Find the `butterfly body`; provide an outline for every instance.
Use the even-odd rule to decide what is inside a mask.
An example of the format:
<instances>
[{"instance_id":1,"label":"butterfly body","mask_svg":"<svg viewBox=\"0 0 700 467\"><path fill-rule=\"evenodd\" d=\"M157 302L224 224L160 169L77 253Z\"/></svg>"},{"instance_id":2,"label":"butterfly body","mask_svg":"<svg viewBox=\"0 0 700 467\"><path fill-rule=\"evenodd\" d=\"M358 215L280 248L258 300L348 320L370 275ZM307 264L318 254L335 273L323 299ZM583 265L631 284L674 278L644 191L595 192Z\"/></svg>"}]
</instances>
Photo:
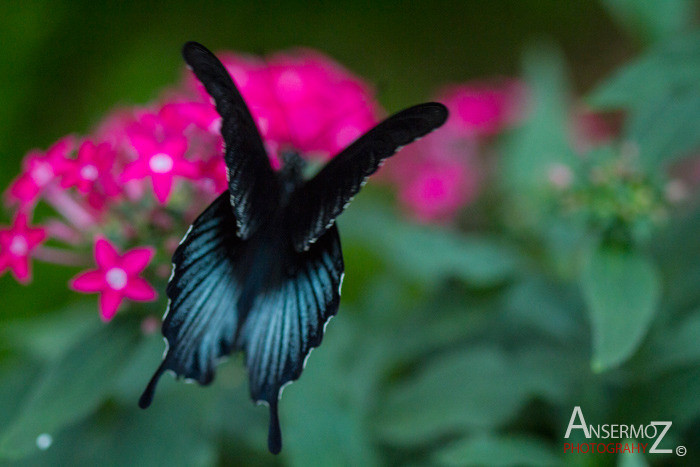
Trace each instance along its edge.
<instances>
[{"instance_id":1,"label":"butterfly body","mask_svg":"<svg viewBox=\"0 0 700 467\"><path fill-rule=\"evenodd\" d=\"M169 306L161 329L168 345L166 353L138 403L143 408L150 406L159 377L167 370L205 385L212 382L216 365L221 358L235 351L243 351L248 372L251 399L270 406L269 450L275 454L282 449L277 403L283 387L300 376L311 349L320 345L327 322L338 310L344 267L340 240L335 220L373 172L401 147L439 127L448 116L442 104L430 103L409 108L389 118L350 145L308 181L303 178L304 162L295 152L284 153L282 170L273 170L249 111L227 71L215 56L200 44L187 43L183 49L185 59L212 97L222 118L221 132L226 144L225 157L229 187L197 218L173 255L173 273L167 287Z\"/></svg>"}]
</instances>

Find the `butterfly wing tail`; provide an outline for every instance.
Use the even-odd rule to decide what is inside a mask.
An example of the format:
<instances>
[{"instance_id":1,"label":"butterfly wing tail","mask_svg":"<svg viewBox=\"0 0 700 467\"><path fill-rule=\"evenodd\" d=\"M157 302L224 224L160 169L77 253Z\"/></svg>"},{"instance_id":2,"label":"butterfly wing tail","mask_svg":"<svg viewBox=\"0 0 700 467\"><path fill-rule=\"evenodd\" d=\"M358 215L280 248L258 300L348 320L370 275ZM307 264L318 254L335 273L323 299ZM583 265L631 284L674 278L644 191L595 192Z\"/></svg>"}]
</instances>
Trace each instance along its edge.
<instances>
[{"instance_id":1,"label":"butterfly wing tail","mask_svg":"<svg viewBox=\"0 0 700 467\"><path fill-rule=\"evenodd\" d=\"M239 274L236 268L236 260L246 245L236 235L235 221L229 202L228 191L214 201L195 221L173 256L174 270L167 288L167 294L170 300L162 328L163 334L167 342L167 349L163 360L150 381L139 402L142 408L148 407L152 401L158 380L166 370L172 370L177 376L195 380L204 386L213 380L217 360L233 351L240 320L235 307L241 293Z\"/></svg>"},{"instance_id":2,"label":"butterfly wing tail","mask_svg":"<svg viewBox=\"0 0 700 467\"><path fill-rule=\"evenodd\" d=\"M249 375L251 396L254 401L268 404L270 409L270 421L268 445L271 452L276 453L281 449L281 437L278 414L278 402L285 385L299 378L311 349L320 345L327 322L338 310L344 266L337 228L331 227L308 252L294 253L291 246L287 257L281 263L279 280L273 278L257 296L241 330L240 343L245 352L245 360Z\"/></svg>"}]
</instances>

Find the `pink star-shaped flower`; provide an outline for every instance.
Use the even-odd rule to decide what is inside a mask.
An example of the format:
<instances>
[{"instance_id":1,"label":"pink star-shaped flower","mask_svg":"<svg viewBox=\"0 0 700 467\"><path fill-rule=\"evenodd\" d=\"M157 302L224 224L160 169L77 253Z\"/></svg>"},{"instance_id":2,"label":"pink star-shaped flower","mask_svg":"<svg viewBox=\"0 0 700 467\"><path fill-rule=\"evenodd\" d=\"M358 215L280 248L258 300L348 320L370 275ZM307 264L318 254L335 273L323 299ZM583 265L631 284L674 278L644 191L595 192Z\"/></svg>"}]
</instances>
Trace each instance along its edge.
<instances>
[{"instance_id":1,"label":"pink star-shaped flower","mask_svg":"<svg viewBox=\"0 0 700 467\"><path fill-rule=\"evenodd\" d=\"M149 264L154 254L154 249L150 247L135 248L121 255L109 241L101 237L96 240L94 253L97 269L84 272L72 279L70 285L73 290L84 293L100 293L99 305L101 317L106 323L113 318L124 298L136 301L152 301L156 299L157 293L149 283L139 275Z\"/></svg>"},{"instance_id":2,"label":"pink star-shaped flower","mask_svg":"<svg viewBox=\"0 0 700 467\"><path fill-rule=\"evenodd\" d=\"M61 186L65 188L74 187L81 193L86 195L91 206L98 208L103 207L106 199L117 195L121 192L112 172L116 154L109 143L96 144L90 140L86 140L79 147L76 158L63 160L61 171L62 175Z\"/></svg>"},{"instance_id":3,"label":"pink star-shaped flower","mask_svg":"<svg viewBox=\"0 0 700 467\"><path fill-rule=\"evenodd\" d=\"M31 281L31 273L29 259L31 252L46 239L46 231L41 228L30 228L28 225L28 216L24 213L19 213L16 217L11 227L7 229L0 229L0 275L8 269L12 272L13 276L21 283L25 284Z\"/></svg>"},{"instance_id":4,"label":"pink star-shaped flower","mask_svg":"<svg viewBox=\"0 0 700 467\"><path fill-rule=\"evenodd\" d=\"M273 166L279 166L278 152L290 149L301 152L302 156L313 155L328 158L338 153L376 123L380 106L375 102L373 90L365 83L328 57L310 50L300 50L274 55L266 60L223 53L220 57L244 97L268 150ZM210 108L209 97L200 85L190 76L188 83L197 90ZM204 123L211 122L211 117L200 109L190 108L190 112L197 111Z\"/></svg>"},{"instance_id":5,"label":"pink star-shaped flower","mask_svg":"<svg viewBox=\"0 0 700 467\"><path fill-rule=\"evenodd\" d=\"M50 184L60 172L63 162L68 154L73 148L74 143L71 137L67 137L58 141L44 153L40 151L36 150L29 152L23 162L23 171L12 183L9 188L9 199L19 202L20 206L24 207L34 202L46 186Z\"/></svg>"},{"instance_id":6,"label":"pink star-shaped flower","mask_svg":"<svg viewBox=\"0 0 700 467\"><path fill-rule=\"evenodd\" d=\"M151 177L154 193L158 201L162 204L166 204L172 189L174 178L181 177L196 179L199 174L198 166L195 162L185 159L184 155L188 147L187 139L182 136L166 136L161 142L147 135L135 131L130 136L132 144L138 154L138 158L126 166L120 178L124 182Z\"/></svg>"}]
</instances>

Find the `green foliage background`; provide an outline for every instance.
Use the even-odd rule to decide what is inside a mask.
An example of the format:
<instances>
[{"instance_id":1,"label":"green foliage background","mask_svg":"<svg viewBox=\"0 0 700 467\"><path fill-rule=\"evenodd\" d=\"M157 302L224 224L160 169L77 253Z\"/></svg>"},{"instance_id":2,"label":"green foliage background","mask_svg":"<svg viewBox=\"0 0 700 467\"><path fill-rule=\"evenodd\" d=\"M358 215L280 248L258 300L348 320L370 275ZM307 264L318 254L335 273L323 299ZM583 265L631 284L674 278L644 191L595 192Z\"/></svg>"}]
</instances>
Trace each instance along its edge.
<instances>
[{"instance_id":1,"label":"green foliage background","mask_svg":"<svg viewBox=\"0 0 700 467\"><path fill-rule=\"evenodd\" d=\"M213 464L282 465L588 465L696 463L700 460L700 219L697 198L680 207L669 206L662 196L668 165L700 147L700 35L696 29L697 4L679 0L529 1L493 2L150 2L6 2L0 5L0 182L3 188L18 171L21 157L31 147L44 147L65 133L85 132L116 104L145 103L181 76L180 44L193 38L212 48L262 53L303 44L324 51L378 86L379 99L390 112L425 99L442 84L498 75L522 75L533 92L534 107L528 121L499 140L499 162L495 178L480 201L464 213L457 228L418 227L398 217L384 191L368 186L339 221L347 266L341 309L299 381L285 390L281 411L285 448L275 459L265 451L267 411L250 403L240 357L221 365L215 384L205 389L164 378L155 405L146 412L136 409L136 399L164 350L160 336L140 333L141 308L124 312L107 327L99 322L94 301L76 302L64 284L75 271L37 265L32 286L19 287L6 275L0 279L0 456L12 465L209 465ZM645 424L652 420L674 421L664 447L687 446L688 456L564 455L564 438L565 429L575 405L582 407L588 423ZM566 123L575 95L597 108L627 111L621 138L580 159L569 146ZM574 185L562 193L545 182L551 164L565 164L574 174ZM39 453L35 439L41 432L53 435L52 448ZM638 153L631 163L623 156L631 141ZM595 183L589 174L607 175Z\"/></svg>"}]
</instances>

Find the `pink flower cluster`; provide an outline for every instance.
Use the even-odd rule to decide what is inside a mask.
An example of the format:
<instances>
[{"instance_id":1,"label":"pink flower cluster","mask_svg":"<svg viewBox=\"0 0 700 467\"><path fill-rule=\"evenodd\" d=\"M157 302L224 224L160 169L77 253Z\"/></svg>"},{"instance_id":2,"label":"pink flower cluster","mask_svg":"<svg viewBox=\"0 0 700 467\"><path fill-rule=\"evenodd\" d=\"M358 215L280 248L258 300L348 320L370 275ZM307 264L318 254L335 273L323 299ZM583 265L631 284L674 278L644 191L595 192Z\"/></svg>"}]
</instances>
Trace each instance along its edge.
<instances>
[{"instance_id":1,"label":"pink flower cluster","mask_svg":"<svg viewBox=\"0 0 700 467\"><path fill-rule=\"evenodd\" d=\"M222 61L231 75L249 107L264 140L274 166L279 167L279 152L292 149L310 157L325 159L332 157L377 123L377 116L381 111L369 86L336 63L315 51L300 49L290 53L276 54L264 59L242 55L220 54ZM209 98L201 84L192 76L188 82L190 87L198 92L207 102Z\"/></svg>"},{"instance_id":2,"label":"pink flower cluster","mask_svg":"<svg viewBox=\"0 0 700 467\"><path fill-rule=\"evenodd\" d=\"M189 71L181 85L164 93L165 98L149 106L120 109L107 116L88 137L65 136L45 151L31 150L24 159L22 170L5 193L6 204L16 211L11 227L0 229L0 274L8 270L23 284L31 281L30 258L90 268L89 251L94 250L94 266L71 280L71 289L83 293L98 293L101 318L109 322L124 301L153 301L157 295L152 283L160 280L160 287L169 273L169 258L189 223L213 198L227 188L220 119L207 93ZM220 55L248 105L268 150L273 167L279 168L282 152L295 151L308 158L327 160L377 123L381 111L370 86L328 58L316 52L303 49L263 59L226 53ZM460 208L472 200L479 189L480 155L486 150L490 138L517 121L524 110L524 87L514 80L497 83L472 83L443 89L436 97L450 108L451 118L443 128L407 149L391 163L385 174L397 186L399 199L413 217L421 221L443 221L452 219ZM29 226L38 202L51 206L56 215L43 219L42 226Z\"/></svg>"},{"instance_id":3,"label":"pink flower cluster","mask_svg":"<svg viewBox=\"0 0 700 467\"><path fill-rule=\"evenodd\" d=\"M405 150L403 155L387 164L387 177L398 186L400 201L412 217L421 222L444 222L452 220L463 206L471 202L477 194L480 182L479 174L484 174L482 156L487 151L490 138L519 121L523 116L526 105L526 94L524 86L519 81L509 80L501 82L485 83L478 82L446 87L438 93L436 98L450 109L450 117L444 126Z\"/></svg>"},{"instance_id":4,"label":"pink flower cluster","mask_svg":"<svg viewBox=\"0 0 700 467\"><path fill-rule=\"evenodd\" d=\"M167 278L170 263L154 264L153 258L170 258L178 237L198 213L227 186L219 117L209 97L189 71L183 84L163 94L168 97L146 107L120 109L105 118L89 136L66 136L45 151L33 150L24 159L21 173L11 184L5 194L6 205L16 212L12 226L0 230L0 274L8 270L23 284L31 280L30 258L71 265L89 266L88 251L93 248L96 267L78 275L70 283L71 289L84 293L99 293L100 315L106 321L111 320L124 300L151 301L157 299L152 283ZM250 107L275 167L279 167L279 152L287 150L297 151L305 157L329 158L375 124L380 110L369 86L330 59L316 52L300 50L275 55L265 60L224 53L224 61ZM48 204L57 215L44 219L41 226L29 226L37 203Z\"/></svg>"}]
</instances>

